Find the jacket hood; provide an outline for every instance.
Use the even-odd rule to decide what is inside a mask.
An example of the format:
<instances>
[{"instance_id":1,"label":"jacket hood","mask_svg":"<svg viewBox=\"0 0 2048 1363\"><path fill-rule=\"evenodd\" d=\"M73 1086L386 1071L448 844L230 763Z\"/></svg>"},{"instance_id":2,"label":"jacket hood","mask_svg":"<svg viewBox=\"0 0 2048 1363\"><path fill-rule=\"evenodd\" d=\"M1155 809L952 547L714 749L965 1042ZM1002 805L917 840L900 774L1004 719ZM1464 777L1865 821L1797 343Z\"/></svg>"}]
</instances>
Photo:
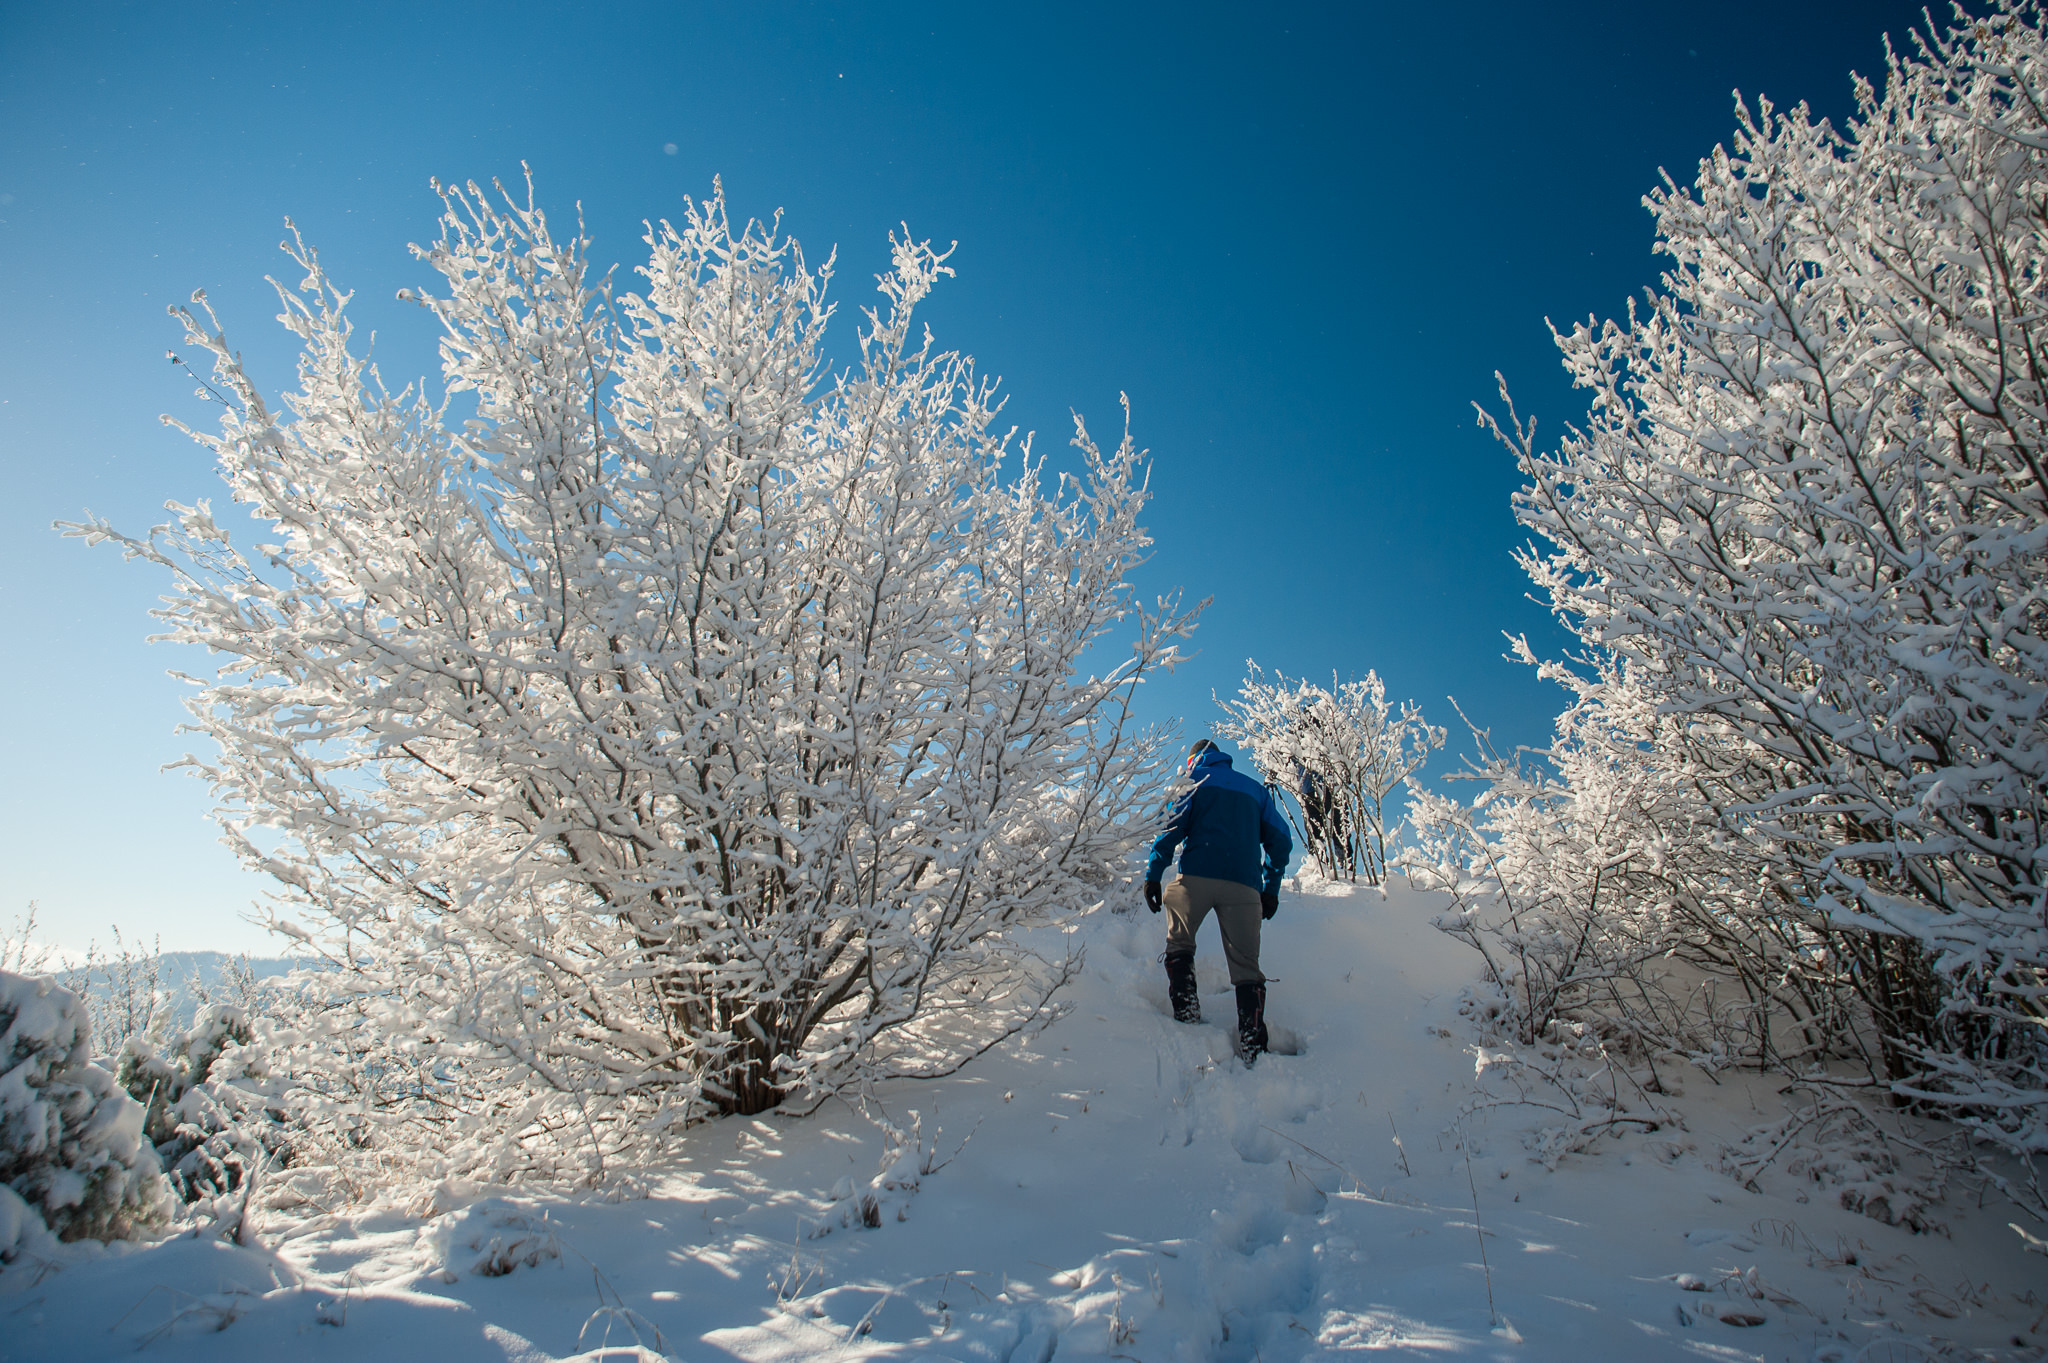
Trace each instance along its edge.
<instances>
[{"instance_id":1,"label":"jacket hood","mask_svg":"<svg viewBox=\"0 0 2048 1363\"><path fill-rule=\"evenodd\" d=\"M1212 747L1199 754L1194 764L1196 769L1218 766L1229 768L1233 766L1232 758L1220 749Z\"/></svg>"}]
</instances>

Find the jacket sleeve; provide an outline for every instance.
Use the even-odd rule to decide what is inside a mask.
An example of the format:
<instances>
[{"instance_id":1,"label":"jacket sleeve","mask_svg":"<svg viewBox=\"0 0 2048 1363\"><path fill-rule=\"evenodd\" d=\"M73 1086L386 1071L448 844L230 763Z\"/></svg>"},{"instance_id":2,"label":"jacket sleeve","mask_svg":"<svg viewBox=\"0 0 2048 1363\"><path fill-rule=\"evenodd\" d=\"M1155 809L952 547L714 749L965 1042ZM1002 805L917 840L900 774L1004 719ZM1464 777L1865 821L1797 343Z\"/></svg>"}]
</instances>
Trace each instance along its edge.
<instances>
[{"instance_id":1,"label":"jacket sleeve","mask_svg":"<svg viewBox=\"0 0 2048 1363\"><path fill-rule=\"evenodd\" d=\"M1146 875L1148 883L1161 880L1166 869L1172 862L1175 853L1190 831L1193 802L1199 786L1186 792L1176 804L1166 827L1153 845Z\"/></svg>"},{"instance_id":2,"label":"jacket sleeve","mask_svg":"<svg viewBox=\"0 0 2048 1363\"><path fill-rule=\"evenodd\" d=\"M1292 848L1291 836L1270 795L1261 790L1261 815L1260 838L1266 860L1261 889L1267 893L1278 893Z\"/></svg>"}]
</instances>

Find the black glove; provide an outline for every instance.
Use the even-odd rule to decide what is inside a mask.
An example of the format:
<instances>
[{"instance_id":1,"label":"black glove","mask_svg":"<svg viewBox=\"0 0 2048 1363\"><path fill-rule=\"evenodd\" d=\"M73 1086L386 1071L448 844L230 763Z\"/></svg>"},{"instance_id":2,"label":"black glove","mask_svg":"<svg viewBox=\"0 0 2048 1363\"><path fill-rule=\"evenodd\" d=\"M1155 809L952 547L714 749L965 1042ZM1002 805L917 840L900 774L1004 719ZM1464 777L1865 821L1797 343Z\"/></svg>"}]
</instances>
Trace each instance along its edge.
<instances>
[{"instance_id":1,"label":"black glove","mask_svg":"<svg viewBox=\"0 0 2048 1363\"><path fill-rule=\"evenodd\" d=\"M1278 904L1278 892L1273 890L1261 891L1260 898L1262 919L1269 920L1276 915Z\"/></svg>"},{"instance_id":2,"label":"black glove","mask_svg":"<svg viewBox=\"0 0 2048 1363\"><path fill-rule=\"evenodd\" d=\"M1156 914L1161 911L1162 903L1162 889L1161 882L1154 880L1147 880L1143 886L1143 893L1145 902L1150 911Z\"/></svg>"}]
</instances>

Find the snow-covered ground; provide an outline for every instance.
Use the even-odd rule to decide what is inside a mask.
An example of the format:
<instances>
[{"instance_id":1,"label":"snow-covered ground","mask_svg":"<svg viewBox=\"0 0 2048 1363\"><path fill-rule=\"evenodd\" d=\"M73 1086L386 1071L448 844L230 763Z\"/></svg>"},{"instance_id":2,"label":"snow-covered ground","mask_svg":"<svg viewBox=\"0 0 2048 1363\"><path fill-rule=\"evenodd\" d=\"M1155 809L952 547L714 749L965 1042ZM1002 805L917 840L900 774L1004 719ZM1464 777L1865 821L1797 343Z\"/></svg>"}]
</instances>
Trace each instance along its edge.
<instances>
[{"instance_id":1,"label":"snow-covered ground","mask_svg":"<svg viewBox=\"0 0 2048 1363\"><path fill-rule=\"evenodd\" d=\"M2048 1258L2019 1253L2009 1208L1954 1198L1934 1209L1947 1234L1914 1234L1839 1208L1825 1189L1770 1171L1751 1192L1714 1167L1720 1145L1781 1113L1772 1082L1694 1078L1673 1102L1686 1126L1608 1142L1551 1170L1527 1157L1524 1134L1552 1114L1524 1106L1474 1111L1474 1039L1457 1006L1477 958L1430 927L1426 896L1341 890L1286 895L1264 945L1275 1053L1247 1072L1230 1055L1232 1004L1211 926L1199 962L1208 1025L1180 1027L1166 1015L1158 917L1100 915L1086 925L1088 962L1063 1022L946 1080L883 1088L874 1113L907 1131L917 1111L932 1173L901 1157L884 1179L882 1128L839 1102L806 1119L729 1120L696 1131L676 1160L622 1198L571 1200L447 1187L431 1202L258 1226L262 1249L188 1239L17 1263L0 1273L0 1359L545 1359L663 1355L684 1360L937 1359L1038 1363L1048 1358L1295 1360L1377 1350L1396 1357L1571 1360L2041 1358L2048 1325Z\"/></svg>"}]
</instances>

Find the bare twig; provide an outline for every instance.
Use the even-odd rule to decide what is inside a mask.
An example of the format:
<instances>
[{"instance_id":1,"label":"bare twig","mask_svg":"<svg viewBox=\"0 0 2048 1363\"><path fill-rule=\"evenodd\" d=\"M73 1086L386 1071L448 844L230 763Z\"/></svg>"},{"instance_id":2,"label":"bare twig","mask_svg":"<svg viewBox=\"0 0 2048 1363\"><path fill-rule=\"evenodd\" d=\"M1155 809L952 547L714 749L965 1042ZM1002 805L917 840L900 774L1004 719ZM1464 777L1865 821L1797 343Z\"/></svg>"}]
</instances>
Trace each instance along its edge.
<instances>
[{"instance_id":1,"label":"bare twig","mask_svg":"<svg viewBox=\"0 0 2048 1363\"><path fill-rule=\"evenodd\" d=\"M1481 1222L1476 1190L1476 1183L1471 1172L1470 1153L1468 1147L1464 1153L1465 1166L1471 1191L1475 1228L1478 1237L1486 1288L1491 1325L1497 1329L1501 1323L1495 1304L1491 1287L1490 1266L1484 1242L1485 1233Z\"/></svg>"}]
</instances>

